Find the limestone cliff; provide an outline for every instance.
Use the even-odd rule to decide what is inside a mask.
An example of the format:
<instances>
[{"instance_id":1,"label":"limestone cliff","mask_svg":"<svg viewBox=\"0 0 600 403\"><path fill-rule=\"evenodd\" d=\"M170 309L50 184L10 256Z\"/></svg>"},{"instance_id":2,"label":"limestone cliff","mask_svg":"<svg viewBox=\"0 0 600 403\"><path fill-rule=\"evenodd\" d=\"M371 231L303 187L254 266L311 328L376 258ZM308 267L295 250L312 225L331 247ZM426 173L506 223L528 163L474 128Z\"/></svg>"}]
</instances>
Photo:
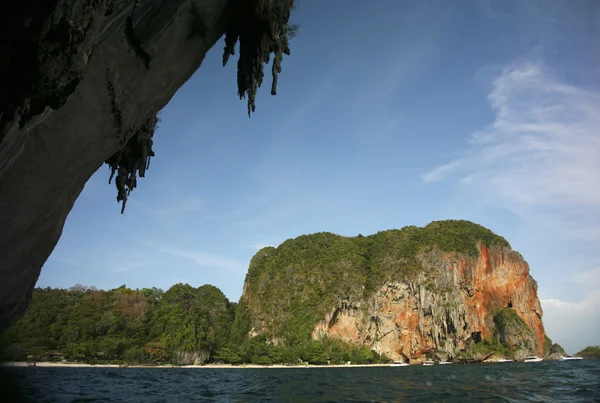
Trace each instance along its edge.
<instances>
[{"instance_id":1,"label":"limestone cliff","mask_svg":"<svg viewBox=\"0 0 600 403\"><path fill-rule=\"evenodd\" d=\"M289 53L286 28L293 0L51 0L45 1L24 0L16 2L3 1L0 5L0 74L1 81L0 105L0 330L10 324L26 307L42 266L58 241L66 218L87 180L106 161L113 171L118 190L117 199L125 203L128 194L136 185L137 176L143 177L152 152L152 137L156 123L156 114L199 67L209 49L226 33L224 63L230 57L239 39L238 85L239 97L248 97L248 108L253 111L255 93L263 78L263 65L272 53L275 60L273 66L274 88L283 53Z\"/></svg>"},{"instance_id":2,"label":"limestone cliff","mask_svg":"<svg viewBox=\"0 0 600 403\"><path fill-rule=\"evenodd\" d=\"M312 336L316 339L326 336L337 337L357 344L370 346L376 351L395 359L420 359L430 352L443 351L453 355L464 348L476 337L486 338L498 334L500 341L516 347L524 347L532 353L543 354L544 329L541 318L542 313L535 284L529 273L527 263L515 252L502 247L488 248L480 244L480 255L476 258L454 253L432 252L420 255L425 270L413 280L386 282L372 298L353 304L347 301L335 306L325 319L316 323ZM494 320L495 312L510 306L528 324L526 329L513 328L499 330Z\"/></svg>"},{"instance_id":3,"label":"limestone cliff","mask_svg":"<svg viewBox=\"0 0 600 403\"><path fill-rule=\"evenodd\" d=\"M312 338L334 337L358 345L366 346L393 359L417 360L436 354L455 356L477 340L494 337L514 350L542 356L545 334L536 283L530 275L527 262L500 237L479 236L477 232L483 228L469 222L448 222L433 223L422 229L410 228L398 231L389 231L370 237L346 238L332 235L313 250L304 239L298 238L275 249L263 250L253 259L242 298L253 318L252 331L273 338L294 338L293 333L303 334L308 327ZM276 290L279 298L266 296L267 289ZM462 241L473 242L473 250L465 249ZM461 237L455 244L451 237ZM293 253L288 253L295 242Z\"/></svg>"}]
</instances>

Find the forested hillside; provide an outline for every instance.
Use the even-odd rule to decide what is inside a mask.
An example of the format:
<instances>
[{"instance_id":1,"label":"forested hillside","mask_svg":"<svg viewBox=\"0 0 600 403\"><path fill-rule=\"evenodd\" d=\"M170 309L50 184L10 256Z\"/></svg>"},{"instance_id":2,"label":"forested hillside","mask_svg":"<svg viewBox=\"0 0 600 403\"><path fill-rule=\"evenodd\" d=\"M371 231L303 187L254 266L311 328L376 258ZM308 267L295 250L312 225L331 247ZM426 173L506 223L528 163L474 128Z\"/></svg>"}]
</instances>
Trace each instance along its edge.
<instances>
[{"instance_id":1,"label":"forested hillside","mask_svg":"<svg viewBox=\"0 0 600 403\"><path fill-rule=\"evenodd\" d=\"M93 287L75 286L68 290L60 289L36 289L30 306L25 315L11 328L1 336L4 359L24 359L27 354L37 359L59 357L59 351L67 360L125 360L133 362L159 362L172 361L179 354L187 352L199 352L207 359L228 342L229 330L235 314L235 304L231 304L218 288L208 285L197 288L178 283L165 292L157 288L137 290L132 290L124 286L108 291L97 290Z\"/></svg>"},{"instance_id":2,"label":"forested hillside","mask_svg":"<svg viewBox=\"0 0 600 403\"><path fill-rule=\"evenodd\" d=\"M587 346L587 347L577 353L576 355L579 356L586 358L595 358L600 359L600 346Z\"/></svg>"},{"instance_id":3,"label":"forested hillside","mask_svg":"<svg viewBox=\"0 0 600 403\"><path fill-rule=\"evenodd\" d=\"M139 364L199 364L214 362L237 364L244 363L260 364L309 362L313 364L342 363L349 361L356 363L370 363L386 360L367 348L353 348L342 342L333 340L311 341L294 346L275 346L267 344L264 338L258 337L251 339L234 322L237 304L229 302L219 289L210 285L194 288L186 284L178 284L165 291L156 288L133 290L124 286L108 291L78 285L68 289L35 289L31 304L26 313L12 328L0 335L0 352L2 361L19 361L62 360L92 363ZM239 315L237 321L243 320Z\"/></svg>"}]
</instances>

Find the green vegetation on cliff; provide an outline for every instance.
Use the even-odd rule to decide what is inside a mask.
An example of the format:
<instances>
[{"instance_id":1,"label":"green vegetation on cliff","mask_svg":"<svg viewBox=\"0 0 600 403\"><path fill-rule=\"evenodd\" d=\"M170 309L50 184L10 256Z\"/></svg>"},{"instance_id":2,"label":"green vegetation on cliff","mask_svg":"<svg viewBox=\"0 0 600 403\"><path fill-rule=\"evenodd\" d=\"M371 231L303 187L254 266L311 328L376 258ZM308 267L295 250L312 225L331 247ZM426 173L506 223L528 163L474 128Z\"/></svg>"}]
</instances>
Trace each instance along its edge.
<instances>
[{"instance_id":1,"label":"green vegetation on cliff","mask_svg":"<svg viewBox=\"0 0 600 403\"><path fill-rule=\"evenodd\" d=\"M418 253L426 253L434 248L447 252L456 252L478 256L478 245L511 247L506 240L483 227L468 221L459 220L436 221L422 228L412 226L397 230L389 230L365 237L361 235L352 238L324 232L301 236L286 241L277 248L269 247L262 249L252 258L245 283L245 293L240 302L249 310L252 322L249 326L262 333L262 323L267 323L265 335L269 338L282 338L292 344L310 339L315 323L323 319L337 303L346 299L359 300L374 293L384 282L415 278L423 269L418 258Z\"/></svg>"},{"instance_id":2,"label":"green vegetation on cliff","mask_svg":"<svg viewBox=\"0 0 600 403\"><path fill-rule=\"evenodd\" d=\"M506 343L500 342L497 336L490 336L492 337L487 337L479 342L472 342L465 350L458 353L456 358L469 358L473 357L478 358L483 358L489 354L493 354L497 357L513 358L514 350Z\"/></svg>"},{"instance_id":3,"label":"green vegetation on cliff","mask_svg":"<svg viewBox=\"0 0 600 403\"><path fill-rule=\"evenodd\" d=\"M586 358L595 358L600 359L600 346L589 346L581 350L575 355L580 356Z\"/></svg>"},{"instance_id":4,"label":"green vegetation on cliff","mask_svg":"<svg viewBox=\"0 0 600 403\"><path fill-rule=\"evenodd\" d=\"M552 340L546 335L544 335L544 355L546 358L549 354L550 356L550 351L552 347Z\"/></svg>"},{"instance_id":5,"label":"green vegetation on cliff","mask_svg":"<svg viewBox=\"0 0 600 403\"><path fill-rule=\"evenodd\" d=\"M515 354L519 349L523 348L533 354L533 351L535 343L532 331L514 309L510 308L504 308L494 313L492 318L494 323L494 334L483 339L479 336L479 341L475 337L465 350L459 353L458 357L477 357L481 358L489 354L492 354L497 357L514 358ZM546 344L549 343L548 350L552 347L552 342L546 335Z\"/></svg>"},{"instance_id":6,"label":"green vegetation on cliff","mask_svg":"<svg viewBox=\"0 0 600 403\"><path fill-rule=\"evenodd\" d=\"M517 333L528 332L530 333L531 331L525 322L517 313L517 312L510 308L504 308L496 313L494 316L494 323L495 323L497 332L500 333L510 332L516 329Z\"/></svg>"}]
</instances>

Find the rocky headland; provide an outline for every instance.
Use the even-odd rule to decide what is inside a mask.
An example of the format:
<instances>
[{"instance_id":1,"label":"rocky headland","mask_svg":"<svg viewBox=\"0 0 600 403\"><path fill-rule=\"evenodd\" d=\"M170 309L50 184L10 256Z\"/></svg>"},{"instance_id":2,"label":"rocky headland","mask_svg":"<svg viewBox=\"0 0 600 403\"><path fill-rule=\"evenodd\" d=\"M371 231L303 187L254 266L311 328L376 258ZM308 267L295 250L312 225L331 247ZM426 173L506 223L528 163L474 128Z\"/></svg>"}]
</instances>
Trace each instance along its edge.
<instances>
[{"instance_id":1,"label":"rocky headland","mask_svg":"<svg viewBox=\"0 0 600 403\"><path fill-rule=\"evenodd\" d=\"M454 357L485 341L505 349L519 359L532 355L544 356L545 333L536 282L530 275L528 264L519 253L511 249L507 241L481 226L465 221L432 222L425 228L409 227L399 230L384 231L368 237L345 237L328 233L313 234L286 241L277 248L264 248L252 259L240 304L241 309L247 309L251 318L250 335L265 335L272 343L283 343L296 339L309 338L315 340L334 338L359 346L365 346L394 360L414 361L437 357L442 360Z\"/></svg>"}]
</instances>

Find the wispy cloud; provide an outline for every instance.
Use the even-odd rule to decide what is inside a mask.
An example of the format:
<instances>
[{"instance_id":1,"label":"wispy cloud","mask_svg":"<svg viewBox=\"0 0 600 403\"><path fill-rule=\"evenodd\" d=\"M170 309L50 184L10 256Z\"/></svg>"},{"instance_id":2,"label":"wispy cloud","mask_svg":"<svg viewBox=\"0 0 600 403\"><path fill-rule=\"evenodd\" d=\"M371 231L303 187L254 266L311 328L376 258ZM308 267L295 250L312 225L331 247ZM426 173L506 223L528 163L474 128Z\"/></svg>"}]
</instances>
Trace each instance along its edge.
<instances>
[{"instance_id":1,"label":"wispy cloud","mask_svg":"<svg viewBox=\"0 0 600 403\"><path fill-rule=\"evenodd\" d=\"M56 251L49 259L62 265L71 266L80 269L84 269L93 268L97 270L105 270L118 273L130 272L147 266L152 263L152 259L149 254L141 251L128 249L114 249L106 250L95 248L91 249L87 248L70 251L62 249Z\"/></svg>"},{"instance_id":2,"label":"wispy cloud","mask_svg":"<svg viewBox=\"0 0 600 403\"><path fill-rule=\"evenodd\" d=\"M575 302L561 299L541 297L540 301L544 312L544 322L547 334L556 341L560 343L570 352L574 353L589 345L600 345L600 312L597 308L600 304L600 267L575 274L568 280L577 285L580 297Z\"/></svg>"},{"instance_id":3,"label":"wispy cloud","mask_svg":"<svg viewBox=\"0 0 600 403\"><path fill-rule=\"evenodd\" d=\"M600 117L600 94L568 83L542 64L525 62L509 66L501 71L494 77L488 99L496 117L489 126L468 136L464 150L455 158L433 169L422 176L422 181L427 184L446 181L455 183L463 193L473 193L478 199L514 212L531 227L532 233L552 233L559 237L576 237L593 243L600 240ZM600 314L596 307L600 304L600 268L576 274L565 280L579 289L581 298L569 300L541 296L547 333L571 352L575 352L589 344L598 344L600 331Z\"/></svg>"},{"instance_id":4,"label":"wispy cloud","mask_svg":"<svg viewBox=\"0 0 600 403\"><path fill-rule=\"evenodd\" d=\"M212 269L223 269L235 271L245 270L245 265L237 260L215 255L201 251L167 247L160 247L159 251L190 260L202 267Z\"/></svg>"},{"instance_id":5,"label":"wispy cloud","mask_svg":"<svg viewBox=\"0 0 600 403\"><path fill-rule=\"evenodd\" d=\"M442 165L427 173L422 176L422 180L427 183L436 182L444 179L447 174L459 168L462 163L460 160L456 160L443 165Z\"/></svg>"},{"instance_id":6,"label":"wispy cloud","mask_svg":"<svg viewBox=\"0 0 600 403\"><path fill-rule=\"evenodd\" d=\"M595 269L590 270L577 274L572 277L573 282L590 286L590 285L600 288L600 267Z\"/></svg>"},{"instance_id":7,"label":"wispy cloud","mask_svg":"<svg viewBox=\"0 0 600 403\"><path fill-rule=\"evenodd\" d=\"M470 136L466 150L457 158L422 175L423 182L428 183L450 180L476 191L488 202L494 203L515 212L526 219L553 220L561 225L568 234L600 238L600 174L600 94L566 83L541 64L523 63L505 68L495 79L488 99L496 115L495 121L488 127Z\"/></svg>"},{"instance_id":8,"label":"wispy cloud","mask_svg":"<svg viewBox=\"0 0 600 403\"><path fill-rule=\"evenodd\" d=\"M600 291L588 293L587 296L578 302L573 302L550 298L545 298L541 299L542 304L551 309L556 309L566 311L571 315L583 316L584 320L590 320L591 315L593 315L600 303ZM596 314L599 318L600 316Z\"/></svg>"},{"instance_id":9,"label":"wispy cloud","mask_svg":"<svg viewBox=\"0 0 600 403\"><path fill-rule=\"evenodd\" d=\"M352 96L346 101L352 101L360 111L364 112L365 108L375 111L386 107L389 100L398 92L402 92L406 86L421 78L425 69L435 63L440 57L442 40L441 40L445 16L445 6L441 7L434 17L425 7L414 5L408 15L404 16L404 20L401 25L406 26L396 32L400 39L392 41L385 63L373 63L369 60L377 59L380 55L373 53L377 48L367 50L366 63L357 70L369 78L365 80L358 80L353 76L352 81L352 86L347 89ZM389 117L398 117L398 110L393 110ZM356 70L352 69L352 74L356 74Z\"/></svg>"}]
</instances>

